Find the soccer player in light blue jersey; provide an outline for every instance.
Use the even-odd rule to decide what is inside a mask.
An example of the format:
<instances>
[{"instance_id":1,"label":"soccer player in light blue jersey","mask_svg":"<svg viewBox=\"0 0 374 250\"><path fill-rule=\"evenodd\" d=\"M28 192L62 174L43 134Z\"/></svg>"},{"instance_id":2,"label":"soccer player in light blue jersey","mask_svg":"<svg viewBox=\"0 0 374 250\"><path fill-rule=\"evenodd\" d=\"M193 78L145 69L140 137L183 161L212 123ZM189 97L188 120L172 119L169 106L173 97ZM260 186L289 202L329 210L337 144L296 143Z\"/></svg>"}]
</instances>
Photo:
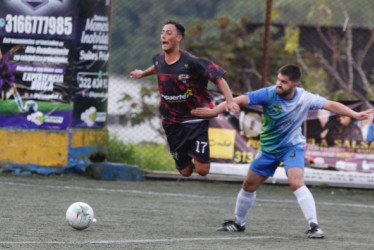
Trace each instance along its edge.
<instances>
[{"instance_id":1,"label":"soccer player in light blue jersey","mask_svg":"<svg viewBox=\"0 0 374 250\"><path fill-rule=\"evenodd\" d=\"M286 65L278 70L277 85L256 90L234 98L235 102L240 106L262 105L264 115L263 126L260 138L260 149L250 167L241 189L237 196L234 220L225 221L217 231L244 231L247 216L256 199L256 190L265 182L267 178L273 175L277 167L283 162L289 184L308 223L309 228L306 232L309 238L324 238L324 234L318 223L315 201L311 193L304 183L304 148L306 140L302 133L301 126L307 115L309 109L325 109L338 114L349 116L358 120L367 119L374 110L370 109L361 112L357 112L342 104L311 93L299 87L301 78L300 68L296 65ZM213 117L225 111L225 102L212 109L206 108L198 108L191 111L193 115L204 117Z\"/></svg>"}]
</instances>

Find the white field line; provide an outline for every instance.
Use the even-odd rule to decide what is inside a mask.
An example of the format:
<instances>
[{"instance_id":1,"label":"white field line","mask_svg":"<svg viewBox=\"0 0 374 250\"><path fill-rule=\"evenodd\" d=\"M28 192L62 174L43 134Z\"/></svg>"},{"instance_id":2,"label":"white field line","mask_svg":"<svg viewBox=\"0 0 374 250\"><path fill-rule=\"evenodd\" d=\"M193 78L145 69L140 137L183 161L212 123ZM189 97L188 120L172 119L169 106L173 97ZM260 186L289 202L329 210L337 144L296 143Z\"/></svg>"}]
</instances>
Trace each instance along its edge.
<instances>
[{"instance_id":1,"label":"white field line","mask_svg":"<svg viewBox=\"0 0 374 250\"><path fill-rule=\"evenodd\" d=\"M122 244L145 243L157 243L172 242L195 241L215 241L220 240L224 241L231 240L261 240L265 239L266 240L271 239L286 240L290 239L286 237L262 236L244 236L242 237L213 237L191 238L181 238L159 239L153 239L131 240L114 240L110 241L106 240L102 241L91 241L73 242L51 241L44 242L30 241L18 242L4 241L0 241L0 244L15 244L19 245L34 244L44 244L67 245L75 245L98 244Z\"/></svg>"},{"instance_id":2,"label":"white field line","mask_svg":"<svg viewBox=\"0 0 374 250\"><path fill-rule=\"evenodd\" d=\"M226 241L231 240L235 241L240 240L273 240L271 239L280 240L286 240L288 241L292 239L285 237L263 236L244 236L242 237L213 237L191 238L181 238L159 239L150 239L128 240L114 240L110 241L106 240L100 241L87 241L75 242L53 241L38 242L36 241L17 241L12 242L10 241L0 241L0 245L81 245L85 245L116 244L121 245L132 244L155 243L177 242L192 241ZM368 243L354 242L349 242L347 246L359 246L372 247L372 244ZM344 244L346 247L347 242L343 243L340 241L331 241L327 239L323 239L322 241L328 243Z\"/></svg>"},{"instance_id":3,"label":"white field line","mask_svg":"<svg viewBox=\"0 0 374 250\"><path fill-rule=\"evenodd\" d=\"M221 196L197 195L190 194L172 193L156 192L136 190L115 189L101 188L96 188L73 186L47 185L33 184L20 183L14 182L1 182L0 180L0 184L7 185L19 186L32 187L44 187L54 189L65 189L74 190L97 191L103 192L126 193L131 193L147 195L155 196L174 197L186 198L209 199L217 199L228 198ZM365 208L369 208L374 209L374 205L354 203L344 203L322 202L315 202L319 205L330 206L348 207ZM286 200L264 199L256 199L256 202L284 203L297 203L297 200Z\"/></svg>"}]
</instances>

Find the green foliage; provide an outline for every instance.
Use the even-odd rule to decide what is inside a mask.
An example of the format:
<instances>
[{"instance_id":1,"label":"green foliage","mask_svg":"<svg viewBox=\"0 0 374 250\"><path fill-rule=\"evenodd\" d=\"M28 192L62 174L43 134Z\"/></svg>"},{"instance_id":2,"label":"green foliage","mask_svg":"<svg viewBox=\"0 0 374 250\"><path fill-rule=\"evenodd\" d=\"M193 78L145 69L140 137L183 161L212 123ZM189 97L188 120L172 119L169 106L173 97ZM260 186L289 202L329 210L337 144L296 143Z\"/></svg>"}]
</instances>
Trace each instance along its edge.
<instances>
[{"instance_id":1,"label":"green foliage","mask_svg":"<svg viewBox=\"0 0 374 250\"><path fill-rule=\"evenodd\" d=\"M285 40L286 38L285 50L290 53L294 53L297 49L299 45L299 37L300 33L299 28L298 28L294 26L289 26L285 28Z\"/></svg>"},{"instance_id":2,"label":"green foliage","mask_svg":"<svg viewBox=\"0 0 374 250\"><path fill-rule=\"evenodd\" d=\"M134 1L112 0L111 29L112 33L111 42L110 71L115 73L128 75L130 71L136 68L144 69L150 66L152 55L160 50L160 33L164 23L169 19L175 19L182 23L186 28L194 20L199 19L204 21L209 20L217 16L230 16L235 20L244 16L249 16L251 20L262 21L264 16L263 12L265 5L263 0L252 0L250 5L247 1L237 0L232 1L220 0L211 0L207 1L193 0L138 0Z\"/></svg>"},{"instance_id":3,"label":"green foliage","mask_svg":"<svg viewBox=\"0 0 374 250\"><path fill-rule=\"evenodd\" d=\"M136 68L144 69L151 65L151 56L160 50L160 40L159 36L164 22L168 19L176 19L188 27L193 22L198 19L204 22L216 18L227 17L236 22L245 17L252 23L263 23L265 19L266 1L262 0L234 0L230 1L222 0L151 0L138 0L134 1L112 0L111 27L112 34L111 41L110 71L114 73L125 74ZM354 27L365 27L372 28L374 24L372 20L372 11L374 7L374 1L370 0L351 1L339 0L302 0L278 0L273 2L272 11L272 23L315 25L320 24L335 26L343 26L345 19L342 11L342 7L347 10Z\"/></svg>"},{"instance_id":4,"label":"green foliage","mask_svg":"<svg viewBox=\"0 0 374 250\"><path fill-rule=\"evenodd\" d=\"M137 164L140 168L145 169L161 171L176 171L173 158L170 153L164 145L156 145L148 143L142 143L136 145L135 157Z\"/></svg>"},{"instance_id":5,"label":"green foliage","mask_svg":"<svg viewBox=\"0 0 374 250\"><path fill-rule=\"evenodd\" d=\"M112 162L123 163L131 165L136 165L140 168L144 170L171 171L176 171L173 158L167 149L164 145L157 145L150 143L145 143L135 144L129 143L125 144L117 138L115 137L110 139L108 149L106 160Z\"/></svg>"},{"instance_id":6,"label":"green foliage","mask_svg":"<svg viewBox=\"0 0 374 250\"><path fill-rule=\"evenodd\" d=\"M106 159L107 161L120 163L135 164L136 163L136 159L134 157L135 149L135 145L131 144L125 144L120 140L116 137L112 137L114 138L110 138L107 153Z\"/></svg>"},{"instance_id":7,"label":"green foliage","mask_svg":"<svg viewBox=\"0 0 374 250\"><path fill-rule=\"evenodd\" d=\"M227 17L221 17L213 20L203 22L200 20L194 20L188 29L188 35L185 39L185 45L190 52L198 56L207 58L215 62L228 71L225 77L229 84L234 94L238 95L244 92L255 90L260 88L262 66L263 48L263 38L264 32L262 28L251 30L257 24L251 24L248 19L244 17L237 21L231 19ZM299 48L299 29L294 26L287 27L285 31L286 35L280 36L282 32L281 28L276 26L271 26L270 32L272 37L277 37L277 39L271 39L269 43L269 76L268 85L273 85L276 80L277 70L283 65L287 63L295 63L307 65L304 70L305 84L302 86L311 91L316 90L317 93L325 96L329 94L324 86L327 74L318 66L313 57L310 53ZM300 62L298 58L304 58L305 62Z\"/></svg>"},{"instance_id":8,"label":"green foliage","mask_svg":"<svg viewBox=\"0 0 374 250\"><path fill-rule=\"evenodd\" d=\"M186 25L199 13L199 16L203 18L211 18L215 15L217 6L224 1L220 0L210 1L201 1L181 0L177 1L169 0L142 0L132 1L112 0L111 27L112 32L111 43L111 54L110 71L116 73L127 73L136 68L146 68L152 63L151 59L153 54L160 50L160 33L164 22L170 19L175 19Z\"/></svg>"},{"instance_id":9,"label":"green foliage","mask_svg":"<svg viewBox=\"0 0 374 250\"><path fill-rule=\"evenodd\" d=\"M325 97L331 96L324 83L326 81L320 81L326 79L327 79L327 75L325 71L321 68L317 67L318 68L314 68L308 69L307 74L304 74L303 78L302 87L313 93L318 94Z\"/></svg>"},{"instance_id":10,"label":"green foliage","mask_svg":"<svg viewBox=\"0 0 374 250\"><path fill-rule=\"evenodd\" d=\"M374 1L370 0L351 1L343 0L305 0L301 1L297 0L278 0L273 2L273 13L272 18L274 22L288 24L301 24L312 25L321 24L331 26L343 26L345 19L342 9L346 9L350 17L353 27L364 27L373 28L374 23L372 21L372 11L374 7Z\"/></svg>"},{"instance_id":11,"label":"green foliage","mask_svg":"<svg viewBox=\"0 0 374 250\"><path fill-rule=\"evenodd\" d=\"M228 17L220 17L207 21L196 20L189 25L188 34L185 39L184 44L187 50L193 54L200 57L206 58L216 63L228 71L225 77L229 84L234 94L240 94L245 91L256 89L259 87L252 84L253 77L257 79L260 75L262 52L261 50L263 31L259 29L252 32L248 31L249 20L243 16L238 22Z\"/></svg>"}]
</instances>

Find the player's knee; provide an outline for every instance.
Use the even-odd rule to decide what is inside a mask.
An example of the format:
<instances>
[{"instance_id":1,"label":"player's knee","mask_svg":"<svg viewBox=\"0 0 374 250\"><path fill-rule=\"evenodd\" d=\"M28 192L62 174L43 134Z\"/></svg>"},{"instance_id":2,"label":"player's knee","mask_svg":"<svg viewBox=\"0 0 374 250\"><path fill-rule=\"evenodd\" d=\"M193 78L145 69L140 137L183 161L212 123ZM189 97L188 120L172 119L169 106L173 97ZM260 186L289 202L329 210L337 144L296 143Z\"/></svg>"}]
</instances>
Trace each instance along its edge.
<instances>
[{"instance_id":1,"label":"player's knee","mask_svg":"<svg viewBox=\"0 0 374 250\"><path fill-rule=\"evenodd\" d=\"M295 191L305 185L303 178L289 178L288 180L290 188L293 190L291 191Z\"/></svg>"},{"instance_id":2,"label":"player's knee","mask_svg":"<svg viewBox=\"0 0 374 250\"><path fill-rule=\"evenodd\" d=\"M187 165L182 169L178 169L178 170L182 176L183 175L184 177L188 177L192 175L193 169L193 165L192 163Z\"/></svg>"},{"instance_id":3,"label":"player's knee","mask_svg":"<svg viewBox=\"0 0 374 250\"><path fill-rule=\"evenodd\" d=\"M259 187L262 183L263 182L256 182L251 180L247 178L243 181L242 187L244 191L245 190L247 192L255 192Z\"/></svg>"},{"instance_id":4,"label":"player's knee","mask_svg":"<svg viewBox=\"0 0 374 250\"><path fill-rule=\"evenodd\" d=\"M184 170L179 170L180 174L184 176L184 177L188 177L191 176L193 171L188 169L182 169Z\"/></svg>"},{"instance_id":5,"label":"player's knee","mask_svg":"<svg viewBox=\"0 0 374 250\"><path fill-rule=\"evenodd\" d=\"M306 184L303 183L305 182L300 182L300 181L298 182L289 182L289 185L292 190L292 191L296 191L297 190Z\"/></svg>"},{"instance_id":6,"label":"player's knee","mask_svg":"<svg viewBox=\"0 0 374 250\"><path fill-rule=\"evenodd\" d=\"M198 174L202 176L205 176L209 174L209 169L203 169L205 170L201 170L197 171Z\"/></svg>"},{"instance_id":7,"label":"player's knee","mask_svg":"<svg viewBox=\"0 0 374 250\"><path fill-rule=\"evenodd\" d=\"M195 167L196 171L199 175L204 176L208 175L210 170L210 164L208 163L201 163L195 162Z\"/></svg>"},{"instance_id":8,"label":"player's knee","mask_svg":"<svg viewBox=\"0 0 374 250\"><path fill-rule=\"evenodd\" d=\"M250 183L244 182L242 186L243 190L245 190L247 192L255 192L258 188L258 186L256 186Z\"/></svg>"}]
</instances>

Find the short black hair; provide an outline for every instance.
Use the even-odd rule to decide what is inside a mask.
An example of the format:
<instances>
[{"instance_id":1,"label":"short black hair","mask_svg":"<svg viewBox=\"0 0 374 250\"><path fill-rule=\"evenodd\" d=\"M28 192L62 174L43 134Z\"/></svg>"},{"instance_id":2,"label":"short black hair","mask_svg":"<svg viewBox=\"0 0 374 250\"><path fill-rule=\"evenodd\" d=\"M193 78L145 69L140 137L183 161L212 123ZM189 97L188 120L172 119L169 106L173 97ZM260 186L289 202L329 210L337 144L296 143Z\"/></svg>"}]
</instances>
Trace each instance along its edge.
<instances>
[{"instance_id":1,"label":"short black hair","mask_svg":"<svg viewBox=\"0 0 374 250\"><path fill-rule=\"evenodd\" d=\"M183 36L181 37L184 37L185 29L183 25L178 22L174 20L169 20L165 22L164 25L171 24L175 25L179 34Z\"/></svg>"},{"instance_id":2,"label":"short black hair","mask_svg":"<svg viewBox=\"0 0 374 250\"><path fill-rule=\"evenodd\" d=\"M300 83L301 79L301 71L299 66L293 64L289 64L282 67L278 70L278 74L279 73L283 75L288 76L289 78L292 82L296 82Z\"/></svg>"}]
</instances>

